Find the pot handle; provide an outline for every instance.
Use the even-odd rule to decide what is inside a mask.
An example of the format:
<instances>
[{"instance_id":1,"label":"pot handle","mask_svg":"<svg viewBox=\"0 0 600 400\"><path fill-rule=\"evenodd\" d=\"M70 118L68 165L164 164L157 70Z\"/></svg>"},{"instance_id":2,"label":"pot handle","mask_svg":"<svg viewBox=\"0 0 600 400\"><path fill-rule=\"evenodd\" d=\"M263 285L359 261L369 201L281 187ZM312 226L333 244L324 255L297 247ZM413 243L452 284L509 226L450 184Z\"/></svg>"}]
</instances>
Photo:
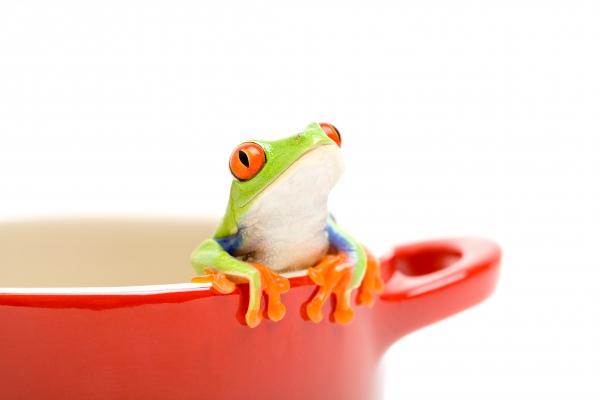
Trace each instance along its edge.
<instances>
[{"instance_id":1,"label":"pot handle","mask_svg":"<svg viewBox=\"0 0 600 400\"><path fill-rule=\"evenodd\" d=\"M413 331L475 305L490 295L496 286L501 254L499 246L489 240L472 238L459 238L424 242L396 247L391 254L381 259L382 276L386 284L377 306L373 310L381 345L386 348L399 338Z\"/></svg>"}]
</instances>

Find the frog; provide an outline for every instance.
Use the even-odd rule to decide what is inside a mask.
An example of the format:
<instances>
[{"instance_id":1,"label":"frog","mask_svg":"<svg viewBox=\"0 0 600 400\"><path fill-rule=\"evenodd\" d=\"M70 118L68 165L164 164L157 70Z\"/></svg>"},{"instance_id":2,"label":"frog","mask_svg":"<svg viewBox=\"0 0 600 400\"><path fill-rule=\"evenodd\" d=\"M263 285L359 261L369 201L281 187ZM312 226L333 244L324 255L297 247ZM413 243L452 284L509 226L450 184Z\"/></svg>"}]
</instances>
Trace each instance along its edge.
<instances>
[{"instance_id":1,"label":"frog","mask_svg":"<svg viewBox=\"0 0 600 400\"><path fill-rule=\"evenodd\" d=\"M290 289L290 281L284 274L305 271L316 287L315 294L306 302L304 313L308 320L318 324L323 318L323 308L332 294L337 299L331 317L334 323L349 324L355 316L351 303L353 291L357 291L356 302L360 305L372 306L376 293L382 292L382 284L379 262L367 248L342 229L328 209L328 196L345 169L341 153L342 138L339 130L333 124L312 122L301 132L276 141L256 140L246 141L235 147L229 158L229 168L233 177L226 211L213 236L199 244L191 253L191 263L197 275L191 282L209 284L218 293L231 294L239 283L248 283L248 303L244 318L247 327L256 327L263 320L261 301L264 293L267 299L266 316L269 320L280 321L286 313L286 308L280 297Z\"/></svg>"}]
</instances>

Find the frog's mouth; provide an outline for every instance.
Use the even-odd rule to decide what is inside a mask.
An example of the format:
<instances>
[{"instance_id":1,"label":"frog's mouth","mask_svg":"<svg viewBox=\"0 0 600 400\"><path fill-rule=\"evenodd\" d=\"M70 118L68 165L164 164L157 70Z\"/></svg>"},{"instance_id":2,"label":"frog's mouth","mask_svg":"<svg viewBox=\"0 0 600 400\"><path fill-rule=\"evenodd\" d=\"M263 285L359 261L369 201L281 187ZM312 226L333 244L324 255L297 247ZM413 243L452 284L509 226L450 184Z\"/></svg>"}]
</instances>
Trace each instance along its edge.
<instances>
[{"instance_id":1,"label":"frog's mouth","mask_svg":"<svg viewBox=\"0 0 600 400\"><path fill-rule=\"evenodd\" d=\"M327 196L343 172L344 164L339 147L334 144L325 144L310 149L304 153L293 163L281 172L273 182L246 202L246 205L254 202L255 206L268 198L275 200L269 203L277 202L282 209L301 202L305 202L306 206Z\"/></svg>"}]
</instances>

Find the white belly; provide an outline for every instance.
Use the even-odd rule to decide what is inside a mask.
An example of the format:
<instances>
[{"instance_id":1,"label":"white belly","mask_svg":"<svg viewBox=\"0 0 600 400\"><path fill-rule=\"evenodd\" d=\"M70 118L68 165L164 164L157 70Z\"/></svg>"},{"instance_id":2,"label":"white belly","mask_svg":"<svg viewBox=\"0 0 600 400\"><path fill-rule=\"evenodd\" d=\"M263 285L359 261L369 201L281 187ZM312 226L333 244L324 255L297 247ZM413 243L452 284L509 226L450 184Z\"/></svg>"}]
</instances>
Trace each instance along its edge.
<instances>
[{"instance_id":1,"label":"white belly","mask_svg":"<svg viewBox=\"0 0 600 400\"><path fill-rule=\"evenodd\" d=\"M243 244L238 251L247 260L261 263L276 271L286 271L307 268L315 264L327 252L329 245L326 229L327 217L327 209L323 211L311 213L311 215L304 215L280 216L249 225L242 228Z\"/></svg>"},{"instance_id":2,"label":"white belly","mask_svg":"<svg viewBox=\"0 0 600 400\"><path fill-rule=\"evenodd\" d=\"M238 223L242 240L242 244L235 254L245 260L259 262L276 271L286 271L307 268L315 264L327 252L329 245L326 229L328 214L327 200L329 192L342 172L343 165L337 155L338 150L336 146L324 146L309 153L296 162L296 164L286 171L260 196L251 209Z\"/></svg>"}]
</instances>

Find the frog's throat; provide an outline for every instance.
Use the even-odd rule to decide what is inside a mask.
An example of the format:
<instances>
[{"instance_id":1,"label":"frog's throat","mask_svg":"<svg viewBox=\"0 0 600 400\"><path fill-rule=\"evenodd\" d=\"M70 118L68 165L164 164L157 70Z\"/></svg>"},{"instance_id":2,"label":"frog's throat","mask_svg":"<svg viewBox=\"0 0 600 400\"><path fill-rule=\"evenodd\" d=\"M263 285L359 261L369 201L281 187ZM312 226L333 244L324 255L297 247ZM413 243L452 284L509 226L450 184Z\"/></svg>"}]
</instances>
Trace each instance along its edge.
<instances>
[{"instance_id":1,"label":"frog's throat","mask_svg":"<svg viewBox=\"0 0 600 400\"><path fill-rule=\"evenodd\" d=\"M291 174L295 169L301 167L301 160L308 156L311 153L318 149L328 146L338 146L334 143L326 143L310 148L301 154L296 160L274 177L272 184L266 186L257 192L239 207L244 210L249 205L262 196L269 192L276 182L283 178L287 175ZM241 213L245 215L245 212ZM235 220L238 220L237 216Z\"/></svg>"}]
</instances>

